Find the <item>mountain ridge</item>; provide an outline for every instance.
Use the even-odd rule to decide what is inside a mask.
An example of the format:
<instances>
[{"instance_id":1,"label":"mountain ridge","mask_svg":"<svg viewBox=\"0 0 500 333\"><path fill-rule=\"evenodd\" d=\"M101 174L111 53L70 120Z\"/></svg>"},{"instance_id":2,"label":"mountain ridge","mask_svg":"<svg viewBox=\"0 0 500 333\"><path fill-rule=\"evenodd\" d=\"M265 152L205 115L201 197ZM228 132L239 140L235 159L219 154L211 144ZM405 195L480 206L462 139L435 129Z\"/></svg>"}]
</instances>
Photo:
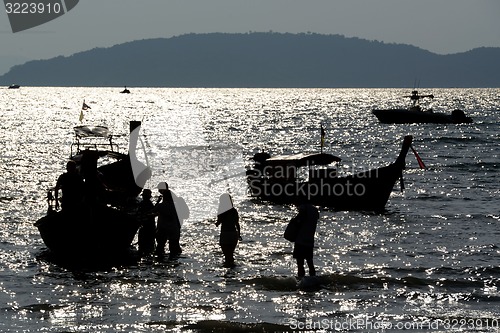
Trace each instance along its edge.
<instances>
[{"instance_id":1,"label":"mountain ridge","mask_svg":"<svg viewBox=\"0 0 500 333\"><path fill-rule=\"evenodd\" d=\"M500 56L500 48L477 48L469 51L447 55L439 55L412 45L379 42L339 35L275 33L236 34L224 33L189 34L166 38L145 39L123 43L106 48L96 48L66 56L60 56L45 60L36 60L12 67L10 71L0 77L0 84L6 85L14 82L22 85L45 86L126 86L162 87L313 87L381 87L408 87L418 78L426 87L500 87L500 65L496 64Z\"/></svg>"}]
</instances>

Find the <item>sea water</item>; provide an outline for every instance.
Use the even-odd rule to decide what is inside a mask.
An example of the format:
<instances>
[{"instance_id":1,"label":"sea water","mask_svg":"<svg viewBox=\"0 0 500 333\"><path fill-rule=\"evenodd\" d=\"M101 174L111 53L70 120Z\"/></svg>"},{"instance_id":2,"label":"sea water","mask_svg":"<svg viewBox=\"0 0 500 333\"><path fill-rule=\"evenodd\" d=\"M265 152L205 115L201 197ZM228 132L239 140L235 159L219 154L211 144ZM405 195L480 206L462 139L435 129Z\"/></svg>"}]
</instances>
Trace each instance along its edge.
<instances>
[{"instance_id":1,"label":"sea water","mask_svg":"<svg viewBox=\"0 0 500 333\"><path fill-rule=\"evenodd\" d=\"M371 113L372 108L407 107L410 89L132 89L130 94L120 94L121 88L89 88L23 87L17 90L0 90L0 332L128 332L319 331L380 332L384 331L445 332L496 332L500 330L500 224L499 153L500 89L421 89L421 93L434 93L433 110L447 112L459 107L475 120L472 125L429 124L381 125ZM59 266L44 257L46 247L33 223L46 213L46 190L53 187L70 154L74 125L107 125L124 153L128 151L128 122L142 120L139 156L149 164L154 174L146 185L155 195L158 182L167 181L174 192L185 198L192 212L181 228L182 257L174 261L150 259L102 270L77 270ZM249 197L244 173L254 153L267 150L271 155L320 151L320 125L326 130L324 151L342 158L338 173L345 174L390 164L399 153L403 135L412 134L414 147L428 168L422 171L411 152L407 155L403 193L397 183L384 212L336 212L321 207L314 252L318 278L297 284L292 245L282 237L286 224L296 212L294 207L263 202ZM236 249L236 267L225 269L218 241L219 229L214 225L219 195L229 191L239 212L243 239ZM83 112L83 121L79 121L83 101L92 108Z\"/></svg>"}]
</instances>

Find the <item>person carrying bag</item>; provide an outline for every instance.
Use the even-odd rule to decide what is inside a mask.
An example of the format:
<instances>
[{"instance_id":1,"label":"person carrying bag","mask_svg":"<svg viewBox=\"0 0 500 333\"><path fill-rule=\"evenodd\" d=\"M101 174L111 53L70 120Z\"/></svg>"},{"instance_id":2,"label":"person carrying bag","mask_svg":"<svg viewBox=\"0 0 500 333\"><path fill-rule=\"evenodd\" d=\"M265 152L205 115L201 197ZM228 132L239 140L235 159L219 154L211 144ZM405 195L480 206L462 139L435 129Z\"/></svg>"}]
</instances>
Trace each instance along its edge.
<instances>
[{"instance_id":1,"label":"person carrying bag","mask_svg":"<svg viewBox=\"0 0 500 333\"><path fill-rule=\"evenodd\" d=\"M296 239L300 228L300 221L297 216L290 220L284 232L284 238L289 241L294 243Z\"/></svg>"},{"instance_id":2,"label":"person carrying bag","mask_svg":"<svg viewBox=\"0 0 500 333\"><path fill-rule=\"evenodd\" d=\"M315 276L316 274L315 268L313 262L313 256L314 240L319 213L316 207L309 203L301 203L296 205L299 213L288 223L284 233L284 238L294 243L293 256L296 259L298 268L298 277L301 278L305 276L304 260L306 261L309 269L309 276Z\"/></svg>"}]
</instances>

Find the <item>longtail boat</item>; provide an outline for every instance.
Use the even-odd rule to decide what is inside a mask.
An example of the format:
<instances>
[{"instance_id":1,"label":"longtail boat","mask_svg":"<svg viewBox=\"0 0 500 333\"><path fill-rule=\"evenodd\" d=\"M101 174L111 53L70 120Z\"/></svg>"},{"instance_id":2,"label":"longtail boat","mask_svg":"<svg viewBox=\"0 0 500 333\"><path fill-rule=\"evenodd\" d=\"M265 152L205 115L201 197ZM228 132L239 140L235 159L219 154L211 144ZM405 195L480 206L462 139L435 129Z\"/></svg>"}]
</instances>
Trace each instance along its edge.
<instances>
[{"instance_id":1,"label":"longtail boat","mask_svg":"<svg viewBox=\"0 0 500 333\"><path fill-rule=\"evenodd\" d=\"M381 211L385 209L386 204L397 180L401 179L405 164L405 159L412 142L412 136L405 136L398 158L394 162L386 166L344 176L339 176L334 164L341 161L339 157L325 153L288 155L271 157L268 153L258 153L253 158L255 164L252 169L247 171L247 178L250 190L251 196L267 201L285 204L307 201L315 205L342 210ZM301 174L306 176L301 180Z\"/></svg>"}]
</instances>

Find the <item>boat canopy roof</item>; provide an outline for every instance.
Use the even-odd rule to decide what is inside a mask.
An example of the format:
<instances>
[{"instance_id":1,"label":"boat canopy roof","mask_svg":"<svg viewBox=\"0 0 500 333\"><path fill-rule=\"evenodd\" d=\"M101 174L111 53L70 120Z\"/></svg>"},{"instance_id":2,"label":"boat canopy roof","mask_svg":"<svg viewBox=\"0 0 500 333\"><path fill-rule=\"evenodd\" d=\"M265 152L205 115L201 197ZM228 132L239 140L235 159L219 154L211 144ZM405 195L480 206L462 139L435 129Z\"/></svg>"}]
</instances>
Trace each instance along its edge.
<instances>
[{"instance_id":1,"label":"boat canopy roof","mask_svg":"<svg viewBox=\"0 0 500 333\"><path fill-rule=\"evenodd\" d=\"M77 155L86 150L90 150L106 152L118 152L119 148L112 140L113 139L112 135L107 127L103 126L97 126L93 127L85 126L74 126L75 135L75 139L71 146L71 156ZM121 158L112 156L110 157L117 158Z\"/></svg>"},{"instance_id":2,"label":"boat canopy roof","mask_svg":"<svg viewBox=\"0 0 500 333\"><path fill-rule=\"evenodd\" d=\"M97 137L102 138L108 138L112 135L111 134L108 128L104 126L97 126L93 127L83 126L75 126L74 129L76 136L79 138Z\"/></svg>"},{"instance_id":3,"label":"boat canopy roof","mask_svg":"<svg viewBox=\"0 0 500 333\"><path fill-rule=\"evenodd\" d=\"M326 165L330 164L334 162L340 162L341 158L330 154L324 153L309 154L299 153L301 154L288 155L284 155L272 157L266 160L265 163L270 166L291 165L297 167L317 165Z\"/></svg>"}]
</instances>

